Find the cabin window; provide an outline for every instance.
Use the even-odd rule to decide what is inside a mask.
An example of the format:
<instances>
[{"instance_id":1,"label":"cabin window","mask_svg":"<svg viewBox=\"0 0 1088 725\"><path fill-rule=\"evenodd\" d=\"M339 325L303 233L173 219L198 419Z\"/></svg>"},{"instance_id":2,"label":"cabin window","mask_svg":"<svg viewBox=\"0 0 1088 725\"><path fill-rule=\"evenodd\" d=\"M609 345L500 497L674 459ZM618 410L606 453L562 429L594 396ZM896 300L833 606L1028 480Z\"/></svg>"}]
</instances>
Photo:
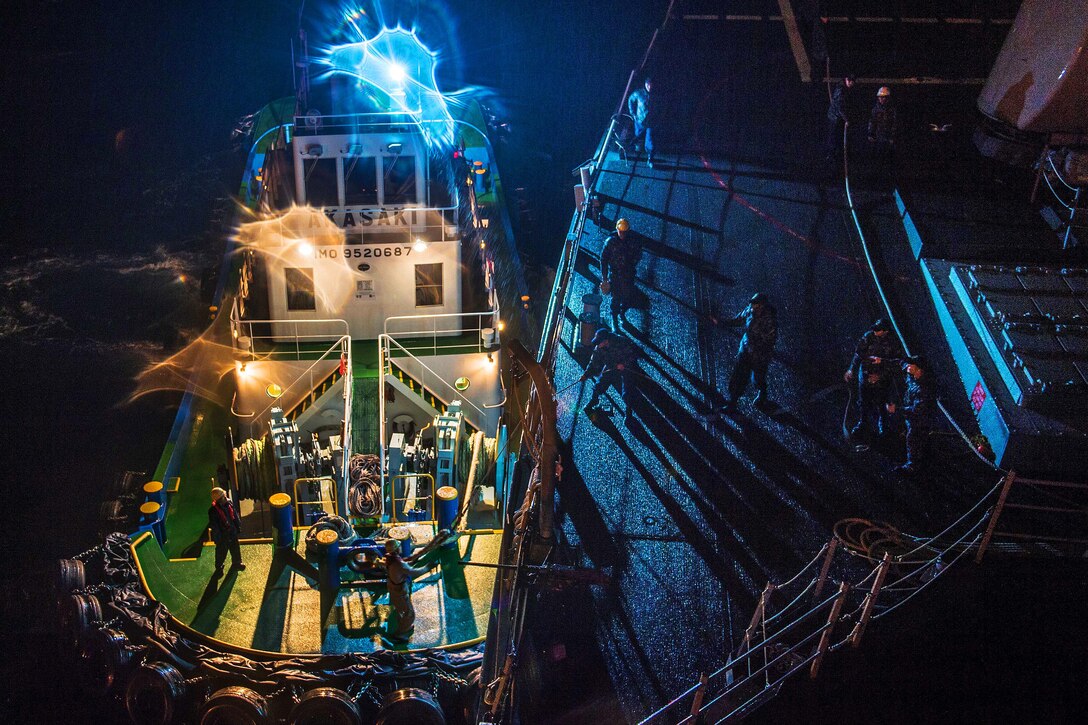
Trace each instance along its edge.
<instances>
[{"instance_id":1,"label":"cabin window","mask_svg":"<svg viewBox=\"0 0 1088 725\"><path fill-rule=\"evenodd\" d=\"M377 179L376 161L375 157L355 157L344 159L345 192L345 205L350 206L357 206L374 207L378 205Z\"/></svg>"},{"instance_id":2,"label":"cabin window","mask_svg":"<svg viewBox=\"0 0 1088 725\"><path fill-rule=\"evenodd\" d=\"M442 263L426 264L415 265L415 294L417 307L443 305Z\"/></svg>"},{"instance_id":3,"label":"cabin window","mask_svg":"<svg viewBox=\"0 0 1088 725\"><path fill-rule=\"evenodd\" d=\"M409 204L417 202L415 156L409 156L399 155L394 157L383 157L384 201L384 205L403 204Z\"/></svg>"},{"instance_id":4,"label":"cabin window","mask_svg":"<svg viewBox=\"0 0 1088 725\"><path fill-rule=\"evenodd\" d=\"M293 311L316 310L313 268L285 268L287 309Z\"/></svg>"},{"instance_id":5,"label":"cabin window","mask_svg":"<svg viewBox=\"0 0 1088 725\"><path fill-rule=\"evenodd\" d=\"M306 177L305 184L308 204L315 207L339 207L336 161L335 157L322 159L306 160Z\"/></svg>"}]
</instances>

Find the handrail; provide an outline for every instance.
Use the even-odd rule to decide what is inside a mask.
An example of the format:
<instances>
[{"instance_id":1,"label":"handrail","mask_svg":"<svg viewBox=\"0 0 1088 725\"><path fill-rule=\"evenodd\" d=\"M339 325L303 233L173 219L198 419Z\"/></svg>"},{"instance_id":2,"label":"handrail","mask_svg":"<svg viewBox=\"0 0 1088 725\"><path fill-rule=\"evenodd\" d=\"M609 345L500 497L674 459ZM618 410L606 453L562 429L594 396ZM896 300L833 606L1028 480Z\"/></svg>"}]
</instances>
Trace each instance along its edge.
<instances>
[{"instance_id":1,"label":"handrail","mask_svg":"<svg viewBox=\"0 0 1088 725\"><path fill-rule=\"evenodd\" d=\"M260 418L273 408L280 404L280 398L297 384L320 363L326 360L331 353L347 356L345 378L350 377L351 365L351 338L347 336L341 336L337 341L316 359L291 382L284 388L280 396L273 400L262 410L252 417ZM350 408L346 411L346 417L350 417Z\"/></svg>"},{"instance_id":2,"label":"handrail","mask_svg":"<svg viewBox=\"0 0 1088 725\"><path fill-rule=\"evenodd\" d=\"M407 315L386 317L383 327L383 334L392 339L408 336L418 336L429 334L432 338L431 348L436 355L439 349L464 347L463 343L439 346L437 341L440 334L444 336L449 336L472 332L478 333L475 343L477 352L484 352L485 348L483 344L482 331L488 326L484 324L484 317L491 317L491 327L496 330L497 335L498 306L496 305L489 311L454 313L447 313L428 315ZM390 321L423 321L429 320L435 323L430 329L414 329L390 332ZM446 319L471 318L476 317L476 326L438 330L437 323L438 319ZM413 347L414 350L425 349L424 347Z\"/></svg>"},{"instance_id":3,"label":"handrail","mask_svg":"<svg viewBox=\"0 0 1088 725\"><path fill-rule=\"evenodd\" d=\"M395 346L409 358L415 361L427 372L434 376L435 380L446 386L455 395L449 400L444 400L436 395L439 400L448 405L455 399L460 399L463 405L470 407L480 414L482 418L486 419L486 413L472 402L468 400L451 384L444 379L415 355L390 336L383 333L379 338L380 367L383 375L392 375L391 371L386 373L386 366L392 366L392 357L386 352L390 345ZM421 380L420 384L427 388L426 382Z\"/></svg>"},{"instance_id":4,"label":"handrail","mask_svg":"<svg viewBox=\"0 0 1088 725\"><path fill-rule=\"evenodd\" d=\"M1062 184L1072 191L1076 192L1077 188L1072 185L1065 179L1063 174L1054 164L1053 154L1047 152L1046 157L1055 175Z\"/></svg>"}]
</instances>

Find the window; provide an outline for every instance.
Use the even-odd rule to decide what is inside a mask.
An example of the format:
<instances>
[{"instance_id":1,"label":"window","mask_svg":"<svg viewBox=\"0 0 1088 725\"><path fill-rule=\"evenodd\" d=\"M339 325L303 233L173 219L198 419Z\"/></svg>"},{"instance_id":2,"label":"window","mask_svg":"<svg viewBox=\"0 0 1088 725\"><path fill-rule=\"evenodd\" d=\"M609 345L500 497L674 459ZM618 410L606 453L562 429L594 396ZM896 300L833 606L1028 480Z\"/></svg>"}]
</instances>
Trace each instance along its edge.
<instances>
[{"instance_id":1,"label":"window","mask_svg":"<svg viewBox=\"0 0 1088 725\"><path fill-rule=\"evenodd\" d=\"M345 202L347 206L356 206L375 207L378 203L376 162L375 157L344 158L345 196Z\"/></svg>"},{"instance_id":2,"label":"window","mask_svg":"<svg viewBox=\"0 0 1088 725\"><path fill-rule=\"evenodd\" d=\"M336 158L305 160L306 179L305 183L307 200L310 205L316 207L335 207L339 206L336 163Z\"/></svg>"},{"instance_id":3,"label":"window","mask_svg":"<svg viewBox=\"0 0 1088 725\"><path fill-rule=\"evenodd\" d=\"M287 310L316 310L315 300L313 268L286 268L285 273L287 300Z\"/></svg>"},{"instance_id":4,"label":"window","mask_svg":"<svg viewBox=\"0 0 1088 725\"><path fill-rule=\"evenodd\" d=\"M384 205L409 204L417 202L415 157L399 155L394 157L383 157L384 201Z\"/></svg>"},{"instance_id":5,"label":"window","mask_svg":"<svg viewBox=\"0 0 1088 725\"><path fill-rule=\"evenodd\" d=\"M427 264L415 265L415 294L417 307L443 305L442 264Z\"/></svg>"}]
</instances>

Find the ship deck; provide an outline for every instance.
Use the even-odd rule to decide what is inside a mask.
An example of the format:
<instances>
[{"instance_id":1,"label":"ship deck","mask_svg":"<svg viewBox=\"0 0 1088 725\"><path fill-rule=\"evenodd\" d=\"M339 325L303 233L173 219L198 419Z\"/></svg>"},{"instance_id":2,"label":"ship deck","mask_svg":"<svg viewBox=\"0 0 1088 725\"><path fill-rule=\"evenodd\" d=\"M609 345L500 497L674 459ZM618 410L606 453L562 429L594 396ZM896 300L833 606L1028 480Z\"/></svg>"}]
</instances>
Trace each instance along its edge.
<instances>
[{"instance_id":1,"label":"ship deck","mask_svg":"<svg viewBox=\"0 0 1088 725\"><path fill-rule=\"evenodd\" d=\"M551 722L637 721L721 666L738 645L765 583L789 580L831 538L835 523L850 516L884 522L917 536L936 534L990 489L997 477L948 426L939 424L933 439L935 465L922 476L907 478L892 470L903 456L901 437L862 452L842 435L849 394L842 378L858 338L883 312L847 203L841 170L824 162L825 86L801 81L796 56L779 15L781 3L759 2L735 10L753 15L685 14L657 37L655 86L665 97L669 136L654 168L610 151L594 192L603 205L600 227L587 222L569 286L555 373L563 463L557 516L562 554L573 564L610 572L612 586L544 591L531 619L534 644L543 653L539 713L549 712ZM911 349L929 356L940 396L955 418L972 433L971 411L888 182L873 160L858 153L876 84L860 83L855 97L851 179L858 218ZM615 390L608 392L612 414L589 416L583 411L593 383L579 381L589 357L576 343L583 296L600 283L599 255L604 238L620 216L648 239L637 276L641 302L621 330L640 351L630 423L624 423L624 404ZM751 390L733 415L716 418L733 365L740 333L710 324L739 312L754 292L765 292L778 310L779 339L769 374L770 410L761 411L750 405ZM905 122L899 181L931 182L941 166L919 161L945 158L947 138L924 132L930 122L966 121L977 86L956 82L895 88ZM904 70L880 67L880 55L857 75L896 78ZM987 45L995 53L1003 31L987 24ZM947 66L949 79L978 73ZM956 176L981 172L979 161ZM601 318L609 324L607 297Z\"/></svg>"},{"instance_id":2,"label":"ship deck","mask_svg":"<svg viewBox=\"0 0 1088 725\"><path fill-rule=\"evenodd\" d=\"M384 649L410 650L467 646L483 641L490 609L495 570L463 562L496 562L502 532L474 534L461 539L458 551L442 552L441 565L414 582L412 598L417 622L410 642L401 644L383 638L390 609L384 585L351 584L346 577L342 589L333 596L320 591L317 561L307 561L300 529L296 548L281 550L268 541L242 543L243 572L230 569L221 577L214 576L214 555L210 544L196 558L168 560L149 533L134 540L133 548L145 588L156 599L166 605L173 619L185 629L210 638L230 650L258 656L358 652L364 653Z\"/></svg>"}]
</instances>

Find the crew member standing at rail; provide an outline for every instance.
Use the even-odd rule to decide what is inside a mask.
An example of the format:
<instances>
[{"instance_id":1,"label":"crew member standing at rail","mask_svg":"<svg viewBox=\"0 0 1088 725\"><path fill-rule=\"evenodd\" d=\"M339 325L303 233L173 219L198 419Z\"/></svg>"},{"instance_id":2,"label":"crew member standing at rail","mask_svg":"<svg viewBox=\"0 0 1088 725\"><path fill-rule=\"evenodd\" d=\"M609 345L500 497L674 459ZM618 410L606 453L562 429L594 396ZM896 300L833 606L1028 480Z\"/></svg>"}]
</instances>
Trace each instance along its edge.
<instances>
[{"instance_id":1,"label":"crew member standing at rail","mask_svg":"<svg viewBox=\"0 0 1088 725\"><path fill-rule=\"evenodd\" d=\"M642 236L631 230L629 222L624 218L617 219L615 232L608 237L603 247L600 260L601 266L602 280L608 283L606 287L611 296L610 310L614 329L619 329L621 323L626 323L625 313L633 305L636 292L635 282L638 264L642 254Z\"/></svg>"},{"instance_id":2,"label":"crew member standing at rail","mask_svg":"<svg viewBox=\"0 0 1088 725\"><path fill-rule=\"evenodd\" d=\"M914 473L928 460L929 436L933 395L931 381L927 363L923 356L918 355L906 359L902 364L906 385L901 409L904 417L906 437L906 461L896 469L905 473Z\"/></svg>"},{"instance_id":3,"label":"crew member standing at rail","mask_svg":"<svg viewBox=\"0 0 1088 725\"><path fill-rule=\"evenodd\" d=\"M632 92L628 99L628 110L634 121L636 149L640 139L647 154L647 167L654 168L654 127L657 121L652 94L652 78L646 77L643 87Z\"/></svg>"},{"instance_id":4,"label":"crew member standing at rail","mask_svg":"<svg viewBox=\"0 0 1088 725\"><path fill-rule=\"evenodd\" d=\"M730 320L721 321L713 317L709 318L714 324L725 326L744 326L744 333L740 342L735 366L728 385L728 397L720 410L724 415L736 411L736 402L754 379L757 392L753 402L757 408L763 409L770 403L767 391L767 374L777 338L777 320L776 309L770 304L768 296L763 293L755 293L745 308Z\"/></svg>"},{"instance_id":5,"label":"crew member standing at rail","mask_svg":"<svg viewBox=\"0 0 1088 725\"><path fill-rule=\"evenodd\" d=\"M891 90L886 86L881 86L877 93L877 99L871 111L868 126L868 141L875 163L883 173L890 175L894 161L894 152L898 130L897 110L891 98Z\"/></svg>"},{"instance_id":6,"label":"crew member standing at rail","mask_svg":"<svg viewBox=\"0 0 1088 725\"><path fill-rule=\"evenodd\" d=\"M894 367L904 355L898 337L892 334L889 322L881 317L859 340L850 366L844 375L845 382L857 384L857 405L861 416L850 432L851 437L867 442L872 435L883 436L890 430L890 417L894 410L893 381L892 377Z\"/></svg>"},{"instance_id":7,"label":"crew member standing at rail","mask_svg":"<svg viewBox=\"0 0 1088 725\"><path fill-rule=\"evenodd\" d=\"M612 384L617 387L626 406L624 422L629 424L633 415L631 400L629 374L633 372L634 358L634 351L630 342L625 338L610 331L603 327L595 333L591 343L595 346L587 369L581 378L582 382L598 375L597 380L593 388L590 402L584 407L584 411L591 415L597 412L596 407L600 397Z\"/></svg>"},{"instance_id":8,"label":"crew member standing at rail","mask_svg":"<svg viewBox=\"0 0 1088 725\"><path fill-rule=\"evenodd\" d=\"M239 541L240 527L240 519L235 505L231 502L223 488L215 487L211 491L212 504L208 511L209 527L212 539L215 544L215 577L222 576L227 553L230 552L232 559L232 569L243 571L246 567L242 561Z\"/></svg>"}]
</instances>

